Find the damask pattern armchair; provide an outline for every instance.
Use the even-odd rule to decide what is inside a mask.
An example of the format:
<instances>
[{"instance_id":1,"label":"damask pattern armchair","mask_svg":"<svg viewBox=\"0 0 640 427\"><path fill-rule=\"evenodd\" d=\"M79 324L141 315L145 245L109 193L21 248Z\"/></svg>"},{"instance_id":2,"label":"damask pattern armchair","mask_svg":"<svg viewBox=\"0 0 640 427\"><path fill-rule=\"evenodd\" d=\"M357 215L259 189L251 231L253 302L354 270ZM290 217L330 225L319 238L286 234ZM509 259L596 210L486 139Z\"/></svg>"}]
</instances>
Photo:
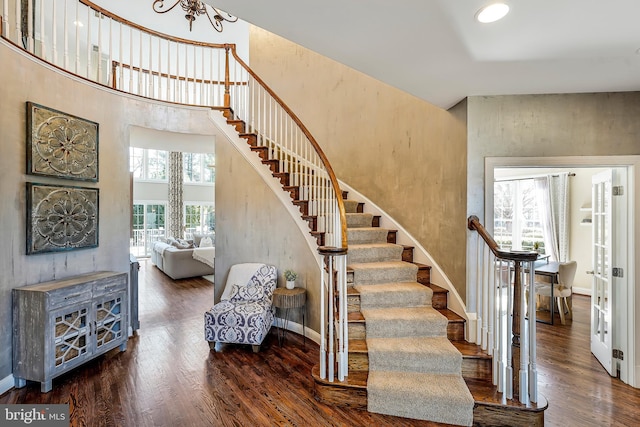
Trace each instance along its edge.
<instances>
[{"instance_id":1,"label":"damask pattern armchair","mask_svg":"<svg viewBox=\"0 0 640 427\"><path fill-rule=\"evenodd\" d=\"M277 283L277 270L275 266L258 263L246 263L233 265L230 270L220 302L214 305L212 309L206 312L204 316L205 324L205 338L209 343L210 347L214 351L216 343L228 343L251 344L254 352L258 352L261 344L269 331L274 319L274 310L272 306L273 293Z\"/></svg>"}]
</instances>

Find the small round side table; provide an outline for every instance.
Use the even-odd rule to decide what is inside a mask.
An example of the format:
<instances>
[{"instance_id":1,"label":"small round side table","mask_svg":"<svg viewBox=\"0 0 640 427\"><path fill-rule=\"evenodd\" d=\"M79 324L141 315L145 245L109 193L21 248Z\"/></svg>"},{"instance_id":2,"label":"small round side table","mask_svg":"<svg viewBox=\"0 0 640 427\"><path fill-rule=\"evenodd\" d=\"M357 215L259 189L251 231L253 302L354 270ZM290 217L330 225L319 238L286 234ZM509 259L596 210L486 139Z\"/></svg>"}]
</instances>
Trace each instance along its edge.
<instances>
[{"instance_id":1,"label":"small round side table","mask_svg":"<svg viewBox=\"0 0 640 427\"><path fill-rule=\"evenodd\" d=\"M280 288L275 288L273 295L273 306L284 311L284 317L281 321L281 327L278 327L278 341L281 348L286 336L291 310L296 309L302 312L303 327L302 331L303 337L303 342L306 349L305 323L306 313L306 289L297 287L292 289Z\"/></svg>"}]
</instances>

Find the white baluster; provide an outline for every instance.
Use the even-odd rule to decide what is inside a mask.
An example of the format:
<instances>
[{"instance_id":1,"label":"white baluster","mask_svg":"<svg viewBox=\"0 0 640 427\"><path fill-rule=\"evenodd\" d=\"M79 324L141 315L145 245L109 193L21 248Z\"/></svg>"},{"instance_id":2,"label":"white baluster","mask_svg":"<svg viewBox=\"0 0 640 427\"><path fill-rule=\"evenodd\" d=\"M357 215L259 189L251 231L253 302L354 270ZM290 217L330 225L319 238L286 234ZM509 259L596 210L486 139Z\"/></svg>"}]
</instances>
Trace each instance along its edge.
<instances>
[{"instance_id":1,"label":"white baluster","mask_svg":"<svg viewBox=\"0 0 640 427\"><path fill-rule=\"evenodd\" d=\"M34 35L33 20L30 18L35 15L33 15L33 0L28 0L27 3L27 50L32 53L35 53L34 48L35 50L34 41Z\"/></svg>"},{"instance_id":2,"label":"white baluster","mask_svg":"<svg viewBox=\"0 0 640 427\"><path fill-rule=\"evenodd\" d=\"M21 0L15 0L15 32L16 30L15 42L23 46L21 38L22 34L21 23L21 11L22 9L21 4Z\"/></svg>"},{"instance_id":3,"label":"white baluster","mask_svg":"<svg viewBox=\"0 0 640 427\"><path fill-rule=\"evenodd\" d=\"M91 9L87 6L87 27L86 46L87 60L86 77L91 79L92 51L93 47L92 40L91 35L92 37L91 28Z\"/></svg>"},{"instance_id":4,"label":"white baluster","mask_svg":"<svg viewBox=\"0 0 640 427\"><path fill-rule=\"evenodd\" d=\"M149 57L148 62L148 96L154 98L155 98L154 85L154 78L153 55L153 36L149 33L149 46L148 53Z\"/></svg>"},{"instance_id":5,"label":"white baluster","mask_svg":"<svg viewBox=\"0 0 640 427\"><path fill-rule=\"evenodd\" d=\"M537 354L536 331L536 315L535 298L532 292L529 298L529 318L528 322L529 332L529 397L530 401L536 403L538 402L537 384ZM534 261L529 262L529 276L530 290L533 290L533 285L535 280Z\"/></svg>"},{"instance_id":6,"label":"white baluster","mask_svg":"<svg viewBox=\"0 0 640 427\"><path fill-rule=\"evenodd\" d=\"M512 399L513 397L513 378L512 355L512 342L513 330L512 325L513 303L513 290L510 283L507 294L507 303L506 326L507 330L506 355L505 382L505 386L507 398ZM509 264L509 269L514 267L512 260Z\"/></svg>"},{"instance_id":7,"label":"white baluster","mask_svg":"<svg viewBox=\"0 0 640 427\"><path fill-rule=\"evenodd\" d=\"M49 60L49 62L54 62L50 60L52 59L47 57L47 52L45 32L44 15L44 2L41 0L39 10L40 37L41 51L41 58L45 60Z\"/></svg>"},{"instance_id":8,"label":"white baluster","mask_svg":"<svg viewBox=\"0 0 640 427\"><path fill-rule=\"evenodd\" d=\"M528 355L529 351L528 332L526 314L526 307L524 286L526 282L525 271L525 264L521 261L520 281L521 285L520 300L520 308L519 319L521 335L520 338L520 355L519 378L519 399L521 403L529 403L528 388Z\"/></svg>"},{"instance_id":9,"label":"white baluster","mask_svg":"<svg viewBox=\"0 0 640 427\"><path fill-rule=\"evenodd\" d=\"M8 18L9 14L9 0L3 0L2 25L2 36L8 38L9 38Z\"/></svg>"},{"instance_id":10,"label":"white baluster","mask_svg":"<svg viewBox=\"0 0 640 427\"><path fill-rule=\"evenodd\" d=\"M327 292L327 275L325 271L325 265L323 260L321 267L321 273L320 306L320 377L322 379L327 379L326 358L326 337L325 333L326 329L326 321L325 317L326 309L325 293Z\"/></svg>"},{"instance_id":11,"label":"white baluster","mask_svg":"<svg viewBox=\"0 0 640 427\"><path fill-rule=\"evenodd\" d=\"M74 24L75 26L75 66L74 70L75 74L79 74L80 64L80 58L79 35L80 24L79 11L79 6L80 2L76 2L76 11Z\"/></svg>"},{"instance_id":12,"label":"white baluster","mask_svg":"<svg viewBox=\"0 0 640 427\"><path fill-rule=\"evenodd\" d=\"M57 2L53 1L52 4L52 58L51 63L58 65L57 37Z\"/></svg>"}]
</instances>

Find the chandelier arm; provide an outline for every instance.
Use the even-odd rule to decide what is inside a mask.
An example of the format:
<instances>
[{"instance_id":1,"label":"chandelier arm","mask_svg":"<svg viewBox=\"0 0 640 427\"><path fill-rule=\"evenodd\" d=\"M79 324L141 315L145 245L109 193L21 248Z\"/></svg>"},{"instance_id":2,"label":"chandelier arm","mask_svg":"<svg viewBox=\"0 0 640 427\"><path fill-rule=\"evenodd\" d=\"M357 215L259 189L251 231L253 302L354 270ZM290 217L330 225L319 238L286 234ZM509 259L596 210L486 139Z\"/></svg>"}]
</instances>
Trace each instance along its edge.
<instances>
[{"instance_id":1,"label":"chandelier arm","mask_svg":"<svg viewBox=\"0 0 640 427\"><path fill-rule=\"evenodd\" d=\"M223 27L222 22L216 19L212 19L212 18L207 9L205 7L205 13L211 24L216 31L220 33L223 31Z\"/></svg>"},{"instance_id":2,"label":"chandelier arm","mask_svg":"<svg viewBox=\"0 0 640 427\"><path fill-rule=\"evenodd\" d=\"M224 20L231 23L238 21L238 17L232 15L227 12L222 11L216 7L210 6L216 13L219 16ZM223 14L227 14L227 17L223 16Z\"/></svg>"},{"instance_id":3,"label":"chandelier arm","mask_svg":"<svg viewBox=\"0 0 640 427\"><path fill-rule=\"evenodd\" d=\"M170 11L178 5L181 1L179 0L169 8L165 10L161 10L164 6L164 0L155 0L152 6L153 10L157 13L166 13ZM160 4L157 6L158 2Z\"/></svg>"}]
</instances>

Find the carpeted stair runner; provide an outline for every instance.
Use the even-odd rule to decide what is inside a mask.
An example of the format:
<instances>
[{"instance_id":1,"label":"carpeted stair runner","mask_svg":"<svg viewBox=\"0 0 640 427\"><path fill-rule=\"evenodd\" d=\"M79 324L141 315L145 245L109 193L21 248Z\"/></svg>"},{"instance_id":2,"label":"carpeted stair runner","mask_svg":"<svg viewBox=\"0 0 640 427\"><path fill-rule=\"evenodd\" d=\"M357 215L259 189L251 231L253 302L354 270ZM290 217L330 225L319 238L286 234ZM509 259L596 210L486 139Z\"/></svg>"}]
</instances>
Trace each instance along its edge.
<instances>
[{"instance_id":1,"label":"carpeted stair runner","mask_svg":"<svg viewBox=\"0 0 640 427\"><path fill-rule=\"evenodd\" d=\"M431 307L432 289L416 282L418 267L414 264L401 261L403 246L387 243L388 230L371 226L372 214L355 213L359 202L346 200L349 247L347 267L353 271L353 285L360 294L360 310L365 320L369 368L367 387L368 411L377 413L458 425L471 425L473 421L473 411L474 401L461 375L462 357L460 353L447 338L447 318Z\"/></svg>"}]
</instances>

